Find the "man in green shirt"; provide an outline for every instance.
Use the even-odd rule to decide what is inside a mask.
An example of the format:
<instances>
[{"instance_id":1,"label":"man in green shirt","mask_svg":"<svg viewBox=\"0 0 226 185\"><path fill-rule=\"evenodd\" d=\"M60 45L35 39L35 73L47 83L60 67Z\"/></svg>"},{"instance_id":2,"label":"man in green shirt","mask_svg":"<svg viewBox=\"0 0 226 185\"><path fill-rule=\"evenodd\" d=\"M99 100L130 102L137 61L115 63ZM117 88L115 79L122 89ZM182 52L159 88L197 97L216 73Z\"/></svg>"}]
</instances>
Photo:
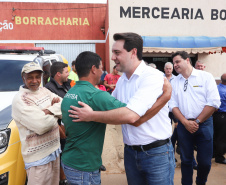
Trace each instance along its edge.
<instances>
[{"instance_id":1,"label":"man in green shirt","mask_svg":"<svg viewBox=\"0 0 226 185\"><path fill-rule=\"evenodd\" d=\"M99 83L102 72L102 65L101 58L96 54L88 51L82 53L77 57L75 65L80 81L77 81L76 85L68 91L63 100L61 108L63 116L62 120L65 125L67 140L62 157L62 165L66 176L68 181L71 185L78 184L101 184L100 174L99 169L102 164L101 156L103 147L106 126L107 125L103 123L91 122L82 122L74 123L69 115L68 111L71 105L75 106L79 106L78 101L81 101L87 104L94 110L99 111L103 111L110 110L126 106L126 104L122 103L114 98L108 93L95 88L94 86Z\"/></svg>"}]
</instances>

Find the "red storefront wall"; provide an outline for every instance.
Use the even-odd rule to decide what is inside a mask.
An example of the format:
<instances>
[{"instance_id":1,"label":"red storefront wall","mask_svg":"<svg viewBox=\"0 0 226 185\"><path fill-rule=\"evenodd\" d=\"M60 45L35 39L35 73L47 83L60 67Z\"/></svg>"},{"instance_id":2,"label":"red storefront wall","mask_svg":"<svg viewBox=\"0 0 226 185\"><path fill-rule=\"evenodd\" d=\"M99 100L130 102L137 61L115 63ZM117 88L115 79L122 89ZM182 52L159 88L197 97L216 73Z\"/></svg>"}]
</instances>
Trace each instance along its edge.
<instances>
[{"instance_id":1,"label":"red storefront wall","mask_svg":"<svg viewBox=\"0 0 226 185\"><path fill-rule=\"evenodd\" d=\"M105 36L100 29L105 27L106 10L107 6L106 4L82 4L60 3L44 3L4 2L0 2L0 40L20 40L21 42L14 45L26 46L32 46L32 44L24 44L23 41L31 40L72 40L93 41L93 42L101 40L101 41L105 40ZM105 61L105 44L96 44L96 49L103 59ZM0 45L13 45L15 44L8 44L0 43Z\"/></svg>"}]
</instances>

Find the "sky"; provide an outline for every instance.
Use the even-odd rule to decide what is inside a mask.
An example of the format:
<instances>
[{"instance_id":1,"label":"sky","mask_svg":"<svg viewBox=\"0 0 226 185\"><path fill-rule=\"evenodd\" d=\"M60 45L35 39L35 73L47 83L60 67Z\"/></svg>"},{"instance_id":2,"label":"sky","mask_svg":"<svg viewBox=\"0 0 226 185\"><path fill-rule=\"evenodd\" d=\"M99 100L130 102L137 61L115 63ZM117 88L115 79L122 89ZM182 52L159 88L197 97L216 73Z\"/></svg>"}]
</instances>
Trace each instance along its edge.
<instances>
[{"instance_id":1,"label":"sky","mask_svg":"<svg viewBox=\"0 0 226 185\"><path fill-rule=\"evenodd\" d=\"M34 1L30 0L0 0L0 2L44 2L48 3L46 2L51 3L95 3L106 4L107 2L107 0L32 0Z\"/></svg>"}]
</instances>

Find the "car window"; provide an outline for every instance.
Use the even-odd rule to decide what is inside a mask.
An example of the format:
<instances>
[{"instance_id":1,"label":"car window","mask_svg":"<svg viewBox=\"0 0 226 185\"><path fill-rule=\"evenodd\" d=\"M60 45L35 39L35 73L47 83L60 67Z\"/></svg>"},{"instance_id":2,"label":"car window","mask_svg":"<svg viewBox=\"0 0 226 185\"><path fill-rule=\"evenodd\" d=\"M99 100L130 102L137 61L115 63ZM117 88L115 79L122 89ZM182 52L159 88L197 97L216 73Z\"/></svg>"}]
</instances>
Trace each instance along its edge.
<instances>
[{"instance_id":1,"label":"car window","mask_svg":"<svg viewBox=\"0 0 226 185\"><path fill-rule=\"evenodd\" d=\"M18 91L20 86L23 84L21 73L22 68L25 64L29 62L29 61L8 60L7 60L0 60L0 91Z\"/></svg>"}]
</instances>

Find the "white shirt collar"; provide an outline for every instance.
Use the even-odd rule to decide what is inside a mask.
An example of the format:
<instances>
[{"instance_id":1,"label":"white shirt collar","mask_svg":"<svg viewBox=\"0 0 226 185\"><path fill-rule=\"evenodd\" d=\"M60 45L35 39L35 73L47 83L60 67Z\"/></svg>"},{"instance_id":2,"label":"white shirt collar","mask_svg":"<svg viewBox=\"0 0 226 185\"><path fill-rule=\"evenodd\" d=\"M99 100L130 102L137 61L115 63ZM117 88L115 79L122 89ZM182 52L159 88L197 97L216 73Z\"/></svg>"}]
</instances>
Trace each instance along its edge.
<instances>
[{"instance_id":1,"label":"white shirt collar","mask_svg":"<svg viewBox=\"0 0 226 185\"><path fill-rule=\"evenodd\" d=\"M143 72L147 66L143 60L141 62L136 69L130 78L130 79L135 75L140 76ZM129 80L124 72L121 77L122 78L126 80Z\"/></svg>"},{"instance_id":2,"label":"white shirt collar","mask_svg":"<svg viewBox=\"0 0 226 185\"><path fill-rule=\"evenodd\" d=\"M198 76L198 74L199 70L198 70L193 67L192 69L192 73L191 74L188 78L191 76ZM183 78L185 79L182 74L180 74L178 75L180 79Z\"/></svg>"}]
</instances>

